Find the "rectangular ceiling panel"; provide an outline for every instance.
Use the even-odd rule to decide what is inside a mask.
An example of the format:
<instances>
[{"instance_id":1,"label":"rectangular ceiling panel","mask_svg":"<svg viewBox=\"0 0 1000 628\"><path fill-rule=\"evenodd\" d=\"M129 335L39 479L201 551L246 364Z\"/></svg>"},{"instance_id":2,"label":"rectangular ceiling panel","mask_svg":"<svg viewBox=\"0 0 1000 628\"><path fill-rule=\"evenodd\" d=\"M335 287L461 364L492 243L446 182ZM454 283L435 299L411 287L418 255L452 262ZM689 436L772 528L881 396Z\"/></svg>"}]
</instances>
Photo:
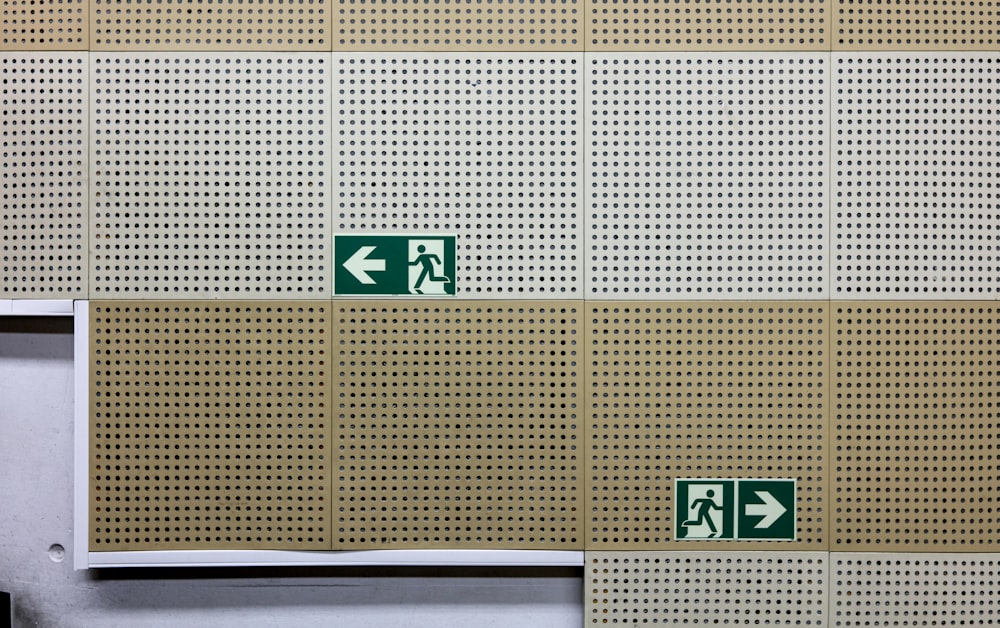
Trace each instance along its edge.
<instances>
[{"instance_id":1,"label":"rectangular ceiling panel","mask_svg":"<svg viewBox=\"0 0 1000 628\"><path fill-rule=\"evenodd\" d=\"M586 296L597 299L787 299L820 298L827 296L829 244L828 199L829 59L822 54L642 54L620 55L603 54L587 56L587 259Z\"/></svg>"},{"instance_id":2,"label":"rectangular ceiling panel","mask_svg":"<svg viewBox=\"0 0 1000 628\"><path fill-rule=\"evenodd\" d=\"M592 0L587 4L586 43L587 51L715 51L821 51L830 50L831 0L705 0L701 1L653 0Z\"/></svg>"},{"instance_id":3,"label":"rectangular ceiling panel","mask_svg":"<svg viewBox=\"0 0 1000 628\"><path fill-rule=\"evenodd\" d=\"M185 0L181 2L163 2L159 0L90 0L91 49L98 51L295 51L321 52L330 50L330 0Z\"/></svg>"},{"instance_id":4,"label":"rectangular ceiling panel","mask_svg":"<svg viewBox=\"0 0 1000 628\"><path fill-rule=\"evenodd\" d=\"M995 175L1000 169L1000 141L996 130L1000 123L1000 53L942 54L839 54L834 55L835 86L833 131L835 168L833 190L835 195L833 239L836 252L831 280L834 296L845 298L953 299L996 299L1000 291L1000 214L995 210L1000 201Z\"/></svg>"},{"instance_id":5,"label":"rectangular ceiling panel","mask_svg":"<svg viewBox=\"0 0 1000 628\"><path fill-rule=\"evenodd\" d=\"M966 302L854 302L836 304L833 338L836 353L835 404L832 432L835 443L836 472L832 477L833 508L831 550L927 551L995 551L1000 527L1000 455L996 385L1000 378L1000 307L996 303Z\"/></svg>"},{"instance_id":6,"label":"rectangular ceiling panel","mask_svg":"<svg viewBox=\"0 0 1000 628\"><path fill-rule=\"evenodd\" d=\"M334 113L336 163L334 180L338 217L335 232L366 234L443 234L456 236L456 295L469 298L579 298L584 276L580 253L583 225L580 209L582 108L581 95L582 55L442 54L335 54L334 63L339 95Z\"/></svg>"},{"instance_id":7,"label":"rectangular ceiling panel","mask_svg":"<svg viewBox=\"0 0 1000 628\"><path fill-rule=\"evenodd\" d=\"M83 51L88 50L88 0L0 0L0 51L17 50L52 51L64 51L68 50Z\"/></svg>"},{"instance_id":8,"label":"rectangular ceiling panel","mask_svg":"<svg viewBox=\"0 0 1000 628\"><path fill-rule=\"evenodd\" d=\"M0 298L30 299L49 298L86 298L88 287L88 262L87 258L88 64L86 53L5 53L0 56L0 108L3 124L0 144Z\"/></svg>"},{"instance_id":9,"label":"rectangular ceiling panel","mask_svg":"<svg viewBox=\"0 0 1000 628\"><path fill-rule=\"evenodd\" d=\"M329 363L330 321L328 305L313 302L229 301L99 301L90 303L90 551L189 549L331 549L330 508L331 488L329 398L331 387Z\"/></svg>"},{"instance_id":10,"label":"rectangular ceiling panel","mask_svg":"<svg viewBox=\"0 0 1000 628\"><path fill-rule=\"evenodd\" d=\"M644 302L588 302L587 435L589 524L586 549L643 550L758 549L772 552L827 548L829 447L827 438L829 357L827 304L823 302L658 303ZM679 514L675 504L674 479L789 478L797 479L797 535L792 542L673 539Z\"/></svg>"},{"instance_id":11,"label":"rectangular ceiling panel","mask_svg":"<svg viewBox=\"0 0 1000 628\"><path fill-rule=\"evenodd\" d=\"M835 0L836 4L833 44L833 50L904 51L949 51L1000 50L1000 7L992 0L911 0L905 1Z\"/></svg>"},{"instance_id":12,"label":"rectangular ceiling panel","mask_svg":"<svg viewBox=\"0 0 1000 628\"><path fill-rule=\"evenodd\" d=\"M598 551L586 553L585 625L632 624L652 624L668 626L803 626L826 627L829 616L829 556L821 552L799 552L776 554L756 552Z\"/></svg>"},{"instance_id":13,"label":"rectangular ceiling panel","mask_svg":"<svg viewBox=\"0 0 1000 628\"><path fill-rule=\"evenodd\" d=\"M375 3L362 0L336 0L333 5L333 50L369 52L384 51L549 51L582 51L584 40L582 34L583 4L582 0L499 0L487 3L464 0L430 1L387 0Z\"/></svg>"},{"instance_id":14,"label":"rectangular ceiling panel","mask_svg":"<svg viewBox=\"0 0 1000 628\"><path fill-rule=\"evenodd\" d=\"M97 53L92 59L91 266L91 295L106 298L327 298L330 293L330 62L329 55Z\"/></svg>"},{"instance_id":15,"label":"rectangular ceiling panel","mask_svg":"<svg viewBox=\"0 0 1000 628\"><path fill-rule=\"evenodd\" d=\"M335 389L336 422L334 427L336 546L345 549L583 549L581 506L584 477L579 458L583 439L581 404L583 377L581 358L583 321L578 302L398 301L335 301L334 306Z\"/></svg>"}]
</instances>

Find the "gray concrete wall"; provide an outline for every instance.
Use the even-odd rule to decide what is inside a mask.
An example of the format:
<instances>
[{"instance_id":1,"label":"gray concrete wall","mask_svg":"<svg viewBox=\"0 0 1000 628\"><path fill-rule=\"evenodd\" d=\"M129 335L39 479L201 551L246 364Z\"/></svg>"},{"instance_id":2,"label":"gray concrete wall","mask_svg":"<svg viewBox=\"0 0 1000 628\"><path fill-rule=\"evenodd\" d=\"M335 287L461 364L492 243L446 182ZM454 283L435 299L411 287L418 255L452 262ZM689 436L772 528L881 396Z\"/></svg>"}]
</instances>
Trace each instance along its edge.
<instances>
[{"instance_id":1,"label":"gray concrete wall","mask_svg":"<svg viewBox=\"0 0 1000 628\"><path fill-rule=\"evenodd\" d=\"M72 565L73 441L72 319L0 318L0 590L13 593L14 627L138 627L291 626L295 628L324 627L510 627L579 628L583 622L581 573L570 569L378 568L111 570L74 571Z\"/></svg>"}]
</instances>

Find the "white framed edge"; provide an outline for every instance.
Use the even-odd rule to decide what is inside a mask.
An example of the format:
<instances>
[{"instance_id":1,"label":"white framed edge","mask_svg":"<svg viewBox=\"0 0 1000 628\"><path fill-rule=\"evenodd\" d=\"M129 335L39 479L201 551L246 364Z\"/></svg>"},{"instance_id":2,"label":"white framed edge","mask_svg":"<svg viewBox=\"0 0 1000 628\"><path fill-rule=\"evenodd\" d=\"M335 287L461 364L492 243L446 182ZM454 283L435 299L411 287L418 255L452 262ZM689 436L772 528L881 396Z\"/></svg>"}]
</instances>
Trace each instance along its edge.
<instances>
[{"instance_id":1,"label":"white framed edge","mask_svg":"<svg viewBox=\"0 0 1000 628\"><path fill-rule=\"evenodd\" d=\"M13 300L0 300L0 316L74 316L74 300L55 299L50 300L42 299L15 299Z\"/></svg>"},{"instance_id":2,"label":"white framed edge","mask_svg":"<svg viewBox=\"0 0 1000 628\"><path fill-rule=\"evenodd\" d=\"M73 564L75 570L87 569L89 565L89 523L88 519L89 503L89 362L88 354L89 340L89 301L81 301L74 302L74 354L73 359L74 379L74 490L73 533Z\"/></svg>"},{"instance_id":3,"label":"white framed edge","mask_svg":"<svg viewBox=\"0 0 1000 628\"><path fill-rule=\"evenodd\" d=\"M579 567L584 565L584 551L532 550L382 550L334 551L231 550L169 550L165 551L93 552L88 555L88 563L91 568L146 567L194 567L283 566L456 566Z\"/></svg>"}]
</instances>

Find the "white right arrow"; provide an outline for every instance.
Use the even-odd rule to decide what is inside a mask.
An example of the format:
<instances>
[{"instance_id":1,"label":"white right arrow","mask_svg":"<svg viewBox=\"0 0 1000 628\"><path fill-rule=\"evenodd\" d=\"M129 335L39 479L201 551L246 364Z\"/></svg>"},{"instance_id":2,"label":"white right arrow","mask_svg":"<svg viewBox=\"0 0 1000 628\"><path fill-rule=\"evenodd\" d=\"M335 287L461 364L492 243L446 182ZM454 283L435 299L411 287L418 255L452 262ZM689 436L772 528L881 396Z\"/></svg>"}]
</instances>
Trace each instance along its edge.
<instances>
[{"instance_id":1,"label":"white right arrow","mask_svg":"<svg viewBox=\"0 0 1000 628\"><path fill-rule=\"evenodd\" d=\"M373 271L385 271L386 259L368 259L368 255L375 250L376 246L361 246L350 258L343 263L344 268L348 270L360 283L371 285L377 282L366 273Z\"/></svg>"},{"instance_id":2,"label":"white right arrow","mask_svg":"<svg viewBox=\"0 0 1000 628\"><path fill-rule=\"evenodd\" d=\"M768 528L776 522L787 510L772 494L766 491L754 491L755 495L764 503L756 504L746 504L744 513L748 516L761 516L762 518L754 527L758 529L764 529Z\"/></svg>"}]
</instances>

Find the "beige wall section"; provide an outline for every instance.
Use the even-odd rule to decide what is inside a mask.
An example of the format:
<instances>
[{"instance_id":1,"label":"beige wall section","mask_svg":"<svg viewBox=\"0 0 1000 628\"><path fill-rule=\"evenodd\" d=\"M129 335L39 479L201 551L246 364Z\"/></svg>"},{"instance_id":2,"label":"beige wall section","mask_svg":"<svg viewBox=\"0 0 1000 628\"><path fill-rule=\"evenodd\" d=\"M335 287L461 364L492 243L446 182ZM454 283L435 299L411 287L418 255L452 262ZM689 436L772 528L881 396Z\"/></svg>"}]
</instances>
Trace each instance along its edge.
<instances>
[{"instance_id":1,"label":"beige wall section","mask_svg":"<svg viewBox=\"0 0 1000 628\"><path fill-rule=\"evenodd\" d=\"M580 302L428 301L335 301L334 306L334 431L336 547L342 549L433 548L524 549L582 549L583 441L583 314Z\"/></svg>"},{"instance_id":2,"label":"beige wall section","mask_svg":"<svg viewBox=\"0 0 1000 628\"><path fill-rule=\"evenodd\" d=\"M486 3L469 0L447 0L440 2L431 0L370 2L365 0L335 0L332 7L333 51L537 51L541 52L584 51L583 22L584 3L580 0L501 0Z\"/></svg>"},{"instance_id":3,"label":"beige wall section","mask_svg":"<svg viewBox=\"0 0 1000 628\"><path fill-rule=\"evenodd\" d=\"M329 306L312 302L155 302L104 301L91 303L90 332L90 550L224 549L331 549L329 522L330 476L329 451Z\"/></svg>"},{"instance_id":4,"label":"beige wall section","mask_svg":"<svg viewBox=\"0 0 1000 628\"><path fill-rule=\"evenodd\" d=\"M830 49L830 37L832 0L708 0L701 2L682 2L675 0L590 0L587 6L586 23L586 50L591 51L619 51L623 52L658 51L825 51Z\"/></svg>"},{"instance_id":5,"label":"beige wall section","mask_svg":"<svg viewBox=\"0 0 1000 628\"><path fill-rule=\"evenodd\" d=\"M36 0L28 2L21 0L1 0L0 5L0 51L21 50L44 51L87 51L89 44L88 17L88 0Z\"/></svg>"},{"instance_id":6,"label":"beige wall section","mask_svg":"<svg viewBox=\"0 0 1000 628\"><path fill-rule=\"evenodd\" d=\"M1000 379L1000 304L967 302L853 302L835 304L833 340L836 354L832 437L835 441L836 468L831 489L834 507L830 548L835 551L996 551L1000 538L1000 493L997 383Z\"/></svg>"},{"instance_id":7,"label":"beige wall section","mask_svg":"<svg viewBox=\"0 0 1000 628\"><path fill-rule=\"evenodd\" d=\"M752 549L774 551L826 550L827 544L829 449L827 436L829 355L827 302L720 302L690 303L636 302L587 302L587 450L588 550L719 550ZM677 478L742 478L797 478L797 540L793 542L673 541L673 481Z\"/></svg>"},{"instance_id":8,"label":"beige wall section","mask_svg":"<svg viewBox=\"0 0 1000 628\"><path fill-rule=\"evenodd\" d=\"M1000 50L1000 6L993 0L904 1L836 0L836 19L833 38L833 51L989 51Z\"/></svg>"},{"instance_id":9,"label":"beige wall section","mask_svg":"<svg viewBox=\"0 0 1000 628\"><path fill-rule=\"evenodd\" d=\"M90 39L91 51L289 51L321 52L330 50L330 0L185 0L173 3L165 3L154 0L90 0Z\"/></svg>"}]
</instances>

